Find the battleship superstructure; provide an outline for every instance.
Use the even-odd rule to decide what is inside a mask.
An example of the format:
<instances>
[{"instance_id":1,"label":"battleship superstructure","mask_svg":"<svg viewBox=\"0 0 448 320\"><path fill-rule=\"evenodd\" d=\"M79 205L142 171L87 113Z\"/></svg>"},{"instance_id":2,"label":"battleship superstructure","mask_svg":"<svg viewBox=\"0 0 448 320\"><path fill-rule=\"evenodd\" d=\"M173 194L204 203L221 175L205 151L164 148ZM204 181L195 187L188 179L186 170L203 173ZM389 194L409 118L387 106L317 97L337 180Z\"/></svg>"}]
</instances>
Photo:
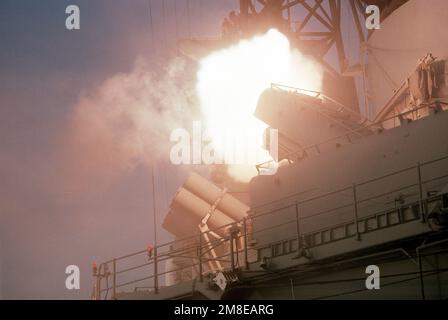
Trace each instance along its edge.
<instances>
[{"instance_id":1,"label":"battleship superstructure","mask_svg":"<svg viewBox=\"0 0 448 320\"><path fill-rule=\"evenodd\" d=\"M369 57L368 63L357 66L347 65L341 43L340 16L341 2L328 0L328 8L334 28L333 38L338 52L341 72L326 68L328 85L323 91L305 95L301 89L274 84L261 95L255 115L279 133L279 155L282 165L274 176L258 175L248 184L249 200L237 199L227 189L193 173L175 195L163 227L175 236L174 241L102 263L95 271L96 280L94 298L135 299L299 299L351 298L366 299L446 299L448 295L448 103L445 56L448 52L447 42L427 34L448 6L445 1L433 1L430 7L426 1L382 1L383 27L364 38L362 45ZM250 1L241 1L240 17L252 18L241 22L242 34L259 31L258 14L271 26L283 27L284 21L275 14L290 8L281 1L269 1L259 13ZM354 72L363 77L371 91L364 91L370 106L362 116L353 93L355 82L349 74ZM381 271L381 290L366 290L366 266L377 265ZM422 35L423 50L408 50L406 40L411 36L417 40ZM401 52L401 60L380 59L390 65L386 70L375 57L380 54L387 56L387 51L393 55ZM191 55L195 55L200 44L197 40L181 44ZM353 12L376 1L351 1ZM395 25L406 23L412 24L411 31L396 31ZM385 88L384 77L393 83L398 82L394 92ZM300 39L298 46L306 46L307 40ZM394 42L392 38L397 36L406 39ZM423 19L431 16L431 21L423 23ZM257 166L261 171L267 163ZM359 25L359 14L354 18ZM366 36L360 31L359 38Z\"/></svg>"}]
</instances>

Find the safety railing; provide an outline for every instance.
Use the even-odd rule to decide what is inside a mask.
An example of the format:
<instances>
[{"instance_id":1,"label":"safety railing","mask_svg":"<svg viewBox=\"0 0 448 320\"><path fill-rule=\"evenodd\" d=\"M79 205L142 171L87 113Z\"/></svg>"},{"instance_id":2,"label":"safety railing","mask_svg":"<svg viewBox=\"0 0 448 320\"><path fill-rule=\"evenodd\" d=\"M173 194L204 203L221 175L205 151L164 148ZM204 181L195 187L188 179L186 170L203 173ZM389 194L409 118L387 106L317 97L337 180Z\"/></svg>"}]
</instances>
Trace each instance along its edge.
<instances>
[{"instance_id":1,"label":"safety railing","mask_svg":"<svg viewBox=\"0 0 448 320\"><path fill-rule=\"evenodd\" d=\"M323 146L328 144L333 143L341 139L346 139L347 141L351 141L350 134L355 133L360 133L368 129L376 129L383 130L383 124L390 120L403 119L410 115L414 115L418 111L424 109L429 109L432 107L426 104L418 107L413 108L409 110L393 116L386 118L374 123L364 124L360 125L358 128L348 130L347 133L340 135L331 137L325 140L318 143L300 148L299 150L293 151L283 156L283 158L291 160L295 157L305 155L309 155L313 150L319 155ZM340 105L339 103L326 96L319 92L301 89L297 89L299 90L312 93L316 95L316 98L322 96L331 101ZM264 168L268 166L274 162L274 160L271 160L261 163L256 166L257 171L260 172L260 169ZM285 87L291 89L296 89L291 87L280 85L272 84L273 88L280 87ZM399 127L394 120L393 128ZM341 105L345 110L349 110L346 106Z\"/></svg>"},{"instance_id":2,"label":"safety railing","mask_svg":"<svg viewBox=\"0 0 448 320\"><path fill-rule=\"evenodd\" d=\"M170 274L189 270L189 278L204 281L204 276L210 273L209 262L219 262L222 270L249 269L252 262L259 261L260 257L250 258L250 253L271 248L271 257L277 256L275 249L278 244L284 245L283 253L291 253L347 238L355 238L358 242L363 234L371 231L366 226L370 218L378 222L384 218L386 222L383 228L420 219L422 223L426 221L428 202L442 195L431 194L431 185L446 185L448 178L448 155L430 161L424 162L364 181L360 181L339 189L298 200L300 192L251 208L247 217L240 221L226 225L185 238L176 240L107 261L94 268L95 284L92 299L116 298L118 292L130 287L132 292L145 289L158 294L162 278ZM324 228L304 231L302 225L308 221L341 212L350 214L346 221L328 226ZM319 211L309 212L309 203L323 204L326 200L337 195L350 199L342 205L339 198L337 205ZM162 271L161 265L174 258L183 259L184 263L176 269ZM382 182L391 185L391 189L380 188L379 192L366 194L364 187ZM255 243L261 233L268 233L276 235L276 239L269 243ZM402 195L405 190L411 191L406 199L394 198L398 201L384 202L392 195ZM274 232L286 226L291 226L295 229L292 235L288 232ZM267 227L253 228L261 219L268 219ZM225 234L222 238L204 241L210 234ZM398 212L398 223L389 221L391 212ZM413 181L403 185L403 174L409 174ZM221 255L210 256L211 249L221 248ZM399 210L410 209L411 217L403 217ZM118 278L125 275L129 276L121 282ZM381 210L371 211L379 206L384 206ZM440 172L439 168L447 168L447 172ZM342 236L336 234L336 230L342 230ZM425 178L424 169L431 173ZM398 177L397 181L389 179ZM371 202L374 207L368 207ZM282 205L272 209L278 204Z\"/></svg>"},{"instance_id":3,"label":"safety railing","mask_svg":"<svg viewBox=\"0 0 448 320\"><path fill-rule=\"evenodd\" d=\"M316 99L322 98L330 102L338 107L338 111L344 111L349 113L357 117L361 118L361 124L367 123L372 124L370 120L363 116L358 112L354 111L353 109L348 107L336 100L324 94L323 92L319 91L304 89L290 86L276 83L271 83L271 89L287 90L294 93L300 93L308 95Z\"/></svg>"}]
</instances>

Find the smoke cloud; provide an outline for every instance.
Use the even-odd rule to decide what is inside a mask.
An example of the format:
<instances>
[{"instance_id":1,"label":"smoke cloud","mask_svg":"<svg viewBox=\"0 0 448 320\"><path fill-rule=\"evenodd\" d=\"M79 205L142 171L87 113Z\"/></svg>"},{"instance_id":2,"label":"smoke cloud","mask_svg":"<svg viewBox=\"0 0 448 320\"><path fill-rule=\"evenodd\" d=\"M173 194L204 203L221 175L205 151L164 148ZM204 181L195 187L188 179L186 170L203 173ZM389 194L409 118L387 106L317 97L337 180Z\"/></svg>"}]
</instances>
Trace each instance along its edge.
<instances>
[{"instance_id":1,"label":"smoke cloud","mask_svg":"<svg viewBox=\"0 0 448 320\"><path fill-rule=\"evenodd\" d=\"M183 127L190 121L193 113L194 97L194 81L186 77L186 61L180 58L176 58L170 62L161 74L154 74L142 58L137 60L131 72L118 74L108 79L92 92L83 92L80 96L78 103L74 106L71 118L71 124L68 147L65 153L65 159L66 169L70 171L72 187L84 188L93 180L97 183L107 184L121 173L128 172L138 165L148 165L156 161L169 152L170 144L169 138L171 130Z\"/></svg>"}]
</instances>

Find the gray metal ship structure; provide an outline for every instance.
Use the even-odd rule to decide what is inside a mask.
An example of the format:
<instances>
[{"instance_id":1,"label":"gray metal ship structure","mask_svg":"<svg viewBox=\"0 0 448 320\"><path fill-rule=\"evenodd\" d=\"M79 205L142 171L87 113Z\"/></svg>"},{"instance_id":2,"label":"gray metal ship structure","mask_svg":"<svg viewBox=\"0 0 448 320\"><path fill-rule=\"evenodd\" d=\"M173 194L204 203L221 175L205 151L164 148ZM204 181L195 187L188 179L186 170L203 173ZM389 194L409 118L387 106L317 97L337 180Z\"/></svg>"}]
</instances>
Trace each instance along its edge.
<instances>
[{"instance_id":1,"label":"gray metal ship structure","mask_svg":"<svg viewBox=\"0 0 448 320\"><path fill-rule=\"evenodd\" d=\"M343 1L351 10L359 41L360 63L349 65L343 40L346 34L341 27L341 1L261 1L257 4L242 0L239 14L239 36L245 36L274 27L280 29L291 20L285 13L299 6L306 13L303 24L314 19L329 30L317 31L303 27L284 31L296 46L316 58L325 68L324 89L311 95L274 83L259 98L255 116L279 132L279 168L275 175L257 175L247 186L246 197L231 193L231 183L210 180L193 172L175 195L162 226L174 236L173 241L101 263L94 270L93 299L421 299L447 299L448 292L448 71L445 59L448 55L448 36L446 32L448 5L447 1ZM184 40L179 42L180 49L189 56L199 56L232 40L225 33L222 40ZM370 3L381 7L381 29L366 33L363 29L362 13ZM368 290L369 265L380 271L380 288ZM322 58L331 50L335 50L340 64L335 68ZM361 113L356 84L362 83L367 108ZM270 163L257 165L260 172Z\"/></svg>"}]
</instances>

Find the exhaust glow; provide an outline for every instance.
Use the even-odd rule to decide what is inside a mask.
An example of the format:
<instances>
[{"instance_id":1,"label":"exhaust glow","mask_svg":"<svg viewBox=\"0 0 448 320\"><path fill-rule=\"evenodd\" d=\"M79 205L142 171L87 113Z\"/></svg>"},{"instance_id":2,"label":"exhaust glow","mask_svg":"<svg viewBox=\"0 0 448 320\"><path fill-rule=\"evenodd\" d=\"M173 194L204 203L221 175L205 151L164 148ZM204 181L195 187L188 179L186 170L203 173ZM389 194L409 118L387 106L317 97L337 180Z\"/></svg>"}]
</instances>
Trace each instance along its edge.
<instances>
[{"instance_id":1,"label":"exhaust glow","mask_svg":"<svg viewBox=\"0 0 448 320\"><path fill-rule=\"evenodd\" d=\"M205 118L207 129L211 137L211 142L215 150L220 156L225 157L229 139L239 145L236 150L249 149L255 146L258 150L257 162L247 161L242 165L228 165L228 173L238 181L247 182L258 173L255 168L256 163L272 160L269 154L263 147L263 134L268 125L255 118L254 114L259 97L264 90L270 87L272 83L281 84L308 90L321 91L322 71L318 64L304 56L296 50L291 50L289 40L281 33L276 30L272 29L265 34L255 37L249 40L243 40L231 47L214 52L200 61L200 68L198 74L197 91L202 112Z\"/></svg>"}]
</instances>

